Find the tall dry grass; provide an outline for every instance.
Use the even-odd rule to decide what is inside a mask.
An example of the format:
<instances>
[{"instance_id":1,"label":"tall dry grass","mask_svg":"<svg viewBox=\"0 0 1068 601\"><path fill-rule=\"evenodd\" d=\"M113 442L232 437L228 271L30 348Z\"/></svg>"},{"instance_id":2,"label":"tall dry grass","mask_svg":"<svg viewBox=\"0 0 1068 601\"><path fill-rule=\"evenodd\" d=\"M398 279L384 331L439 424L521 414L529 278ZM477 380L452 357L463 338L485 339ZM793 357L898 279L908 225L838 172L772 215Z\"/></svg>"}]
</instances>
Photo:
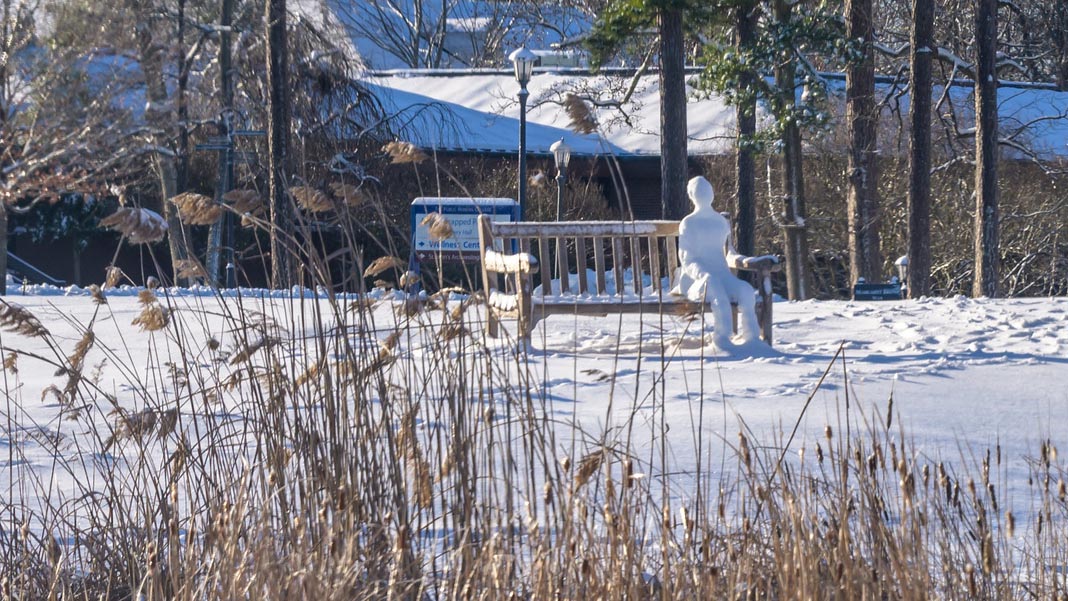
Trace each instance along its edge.
<instances>
[{"instance_id":1,"label":"tall dry grass","mask_svg":"<svg viewBox=\"0 0 1068 601\"><path fill-rule=\"evenodd\" d=\"M53 338L25 308L5 312L5 424L14 424L27 394L19 379L32 361L56 368L63 416L80 435L57 442L53 475L20 463L20 445L9 445L7 469L20 474L0 507L4 598L173 599L238 598L397 599L929 599L1059 599L1068 591L1065 470L1051 442L1035 450L1023 514L1001 505L1007 472L998 448L950 464L920 454L888 408L884 415L847 414L848 427L832 423L797 456L798 440L759 441L745 428L725 445L727 468L683 482L661 458L667 437L654 429L652 451L640 435L586 436L555 420L529 366L538 359L484 339L475 298L433 296L417 310L390 301L238 298L189 302L146 293L141 300L145 312L162 311L170 318L150 335L148 359L99 344L101 324L115 318L113 302L98 305L89 324L67 324L83 334L76 341ZM111 363L128 393L121 399L93 365ZM48 352L23 353L20 335L46 338ZM57 492L52 475L72 482L69 491Z\"/></svg>"}]
</instances>

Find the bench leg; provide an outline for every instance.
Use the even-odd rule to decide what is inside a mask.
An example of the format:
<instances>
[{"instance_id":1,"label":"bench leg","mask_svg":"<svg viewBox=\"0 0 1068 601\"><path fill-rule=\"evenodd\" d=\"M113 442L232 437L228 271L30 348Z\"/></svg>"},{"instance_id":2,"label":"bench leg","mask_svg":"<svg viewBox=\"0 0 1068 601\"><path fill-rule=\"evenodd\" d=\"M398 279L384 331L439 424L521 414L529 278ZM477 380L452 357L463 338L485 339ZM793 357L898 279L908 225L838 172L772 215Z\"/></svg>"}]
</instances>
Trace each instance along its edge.
<instances>
[{"instance_id":1,"label":"bench leg","mask_svg":"<svg viewBox=\"0 0 1068 601\"><path fill-rule=\"evenodd\" d=\"M758 314L758 320L761 328L762 338L768 346L773 346L772 328L773 320L773 300L771 290L771 281L770 272L764 271L758 279L759 285L760 310Z\"/></svg>"},{"instance_id":2,"label":"bench leg","mask_svg":"<svg viewBox=\"0 0 1068 601\"><path fill-rule=\"evenodd\" d=\"M500 320L493 308L487 304L486 307L487 333L492 338L497 338L499 334L499 326Z\"/></svg>"}]
</instances>

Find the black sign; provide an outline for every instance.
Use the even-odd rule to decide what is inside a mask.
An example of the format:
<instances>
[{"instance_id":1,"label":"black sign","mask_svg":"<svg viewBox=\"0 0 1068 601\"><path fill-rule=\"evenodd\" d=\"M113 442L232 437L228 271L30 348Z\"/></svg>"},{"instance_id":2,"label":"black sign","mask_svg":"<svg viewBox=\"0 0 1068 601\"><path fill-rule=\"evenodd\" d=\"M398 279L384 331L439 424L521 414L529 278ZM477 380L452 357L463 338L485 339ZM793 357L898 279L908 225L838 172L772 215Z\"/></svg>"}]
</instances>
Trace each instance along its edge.
<instances>
[{"instance_id":1,"label":"black sign","mask_svg":"<svg viewBox=\"0 0 1068 601\"><path fill-rule=\"evenodd\" d=\"M902 299L902 289L901 285L896 283L874 284L859 283L854 286L853 295L854 300L861 301L898 300Z\"/></svg>"}]
</instances>

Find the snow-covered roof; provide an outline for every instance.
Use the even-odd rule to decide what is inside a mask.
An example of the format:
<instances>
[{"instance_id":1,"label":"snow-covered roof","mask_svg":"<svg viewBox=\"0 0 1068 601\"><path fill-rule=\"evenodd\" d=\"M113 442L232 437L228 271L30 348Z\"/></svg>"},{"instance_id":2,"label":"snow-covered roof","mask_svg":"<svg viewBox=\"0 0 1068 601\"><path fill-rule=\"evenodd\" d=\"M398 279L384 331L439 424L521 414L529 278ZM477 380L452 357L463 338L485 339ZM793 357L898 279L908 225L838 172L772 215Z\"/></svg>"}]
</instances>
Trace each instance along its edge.
<instances>
[{"instance_id":1,"label":"snow-covered roof","mask_svg":"<svg viewBox=\"0 0 1068 601\"><path fill-rule=\"evenodd\" d=\"M407 112L399 122L408 122L401 135L404 139L421 147L449 151L515 153L518 145L519 119L518 85L511 71L418 71L377 71L365 80L388 112ZM659 97L656 74L641 77L629 102L618 108L606 106L594 109L603 136L573 133L563 100L568 91L596 94L602 102L623 98L628 83L625 77L561 70L548 72L537 71L528 86L527 149L532 154L550 154L549 146L562 138L572 149L573 155L660 156ZM688 104L689 152L693 155L724 154L732 149L735 111L720 98L692 99Z\"/></svg>"},{"instance_id":2,"label":"snow-covered roof","mask_svg":"<svg viewBox=\"0 0 1068 601\"><path fill-rule=\"evenodd\" d=\"M496 153L513 153L517 151L519 131L518 85L511 70L395 70L370 73L365 80L389 113L400 113L401 137L421 147L449 151ZM528 86L527 147L531 154L548 154L550 145L563 138L577 157L610 154L623 157L660 156L660 104L656 74L641 76L629 101L616 107L612 101L622 99L630 80L617 74L591 74L583 70L537 70ZM1002 144L1005 156L1018 158L1032 156L1048 160L1068 157L1068 93L1039 85L1023 85L1006 82L998 89ZM732 152L736 128L734 109L716 94L697 94L691 89L687 107L688 151L691 156L720 155ZM593 108L602 135L573 133L563 100L568 91L595 98L602 104ZM958 115L958 128L964 133L973 127L973 90L969 82L958 82L950 87L948 98ZM877 96L907 112L909 99L900 86L880 80ZM843 76L829 73L826 78L830 96L838 101L830 104L832 112L842 112L845 85ZM935 100L943 96L943 88L935 87ZM758 121L765 119L758 108Z\"/></svg>"}]
</instances>

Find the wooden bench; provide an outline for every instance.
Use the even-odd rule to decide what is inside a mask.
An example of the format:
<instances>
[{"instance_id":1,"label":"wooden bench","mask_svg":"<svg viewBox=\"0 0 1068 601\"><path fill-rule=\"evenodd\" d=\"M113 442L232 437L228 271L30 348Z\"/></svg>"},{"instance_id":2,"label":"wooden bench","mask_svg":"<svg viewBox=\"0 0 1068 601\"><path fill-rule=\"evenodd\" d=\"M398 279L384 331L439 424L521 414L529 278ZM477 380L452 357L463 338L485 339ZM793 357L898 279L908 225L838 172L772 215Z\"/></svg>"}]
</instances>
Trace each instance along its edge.
<instances>
[{"instance_id":1,"label":"wooden bench","mask_svg":"<svg viewBox=\"0 0 1068 601\"><path fill-rule=\"evenodd\" d=\"M670 293L679 266L677 246L680 225L678 221L577 222L496 222L485 214L479 217L480 253L489 335L497 337L500 318L515 317L518 321L518 336L527 342L537 322L551 315L606 315L611 313L702 312L706 306ZM776 257L750 258L727 252L728 264L734 269L758 273L757 312L763 341L772 344L772 305L770 276L781 268Z\"/></svg>"}]
</instances>

